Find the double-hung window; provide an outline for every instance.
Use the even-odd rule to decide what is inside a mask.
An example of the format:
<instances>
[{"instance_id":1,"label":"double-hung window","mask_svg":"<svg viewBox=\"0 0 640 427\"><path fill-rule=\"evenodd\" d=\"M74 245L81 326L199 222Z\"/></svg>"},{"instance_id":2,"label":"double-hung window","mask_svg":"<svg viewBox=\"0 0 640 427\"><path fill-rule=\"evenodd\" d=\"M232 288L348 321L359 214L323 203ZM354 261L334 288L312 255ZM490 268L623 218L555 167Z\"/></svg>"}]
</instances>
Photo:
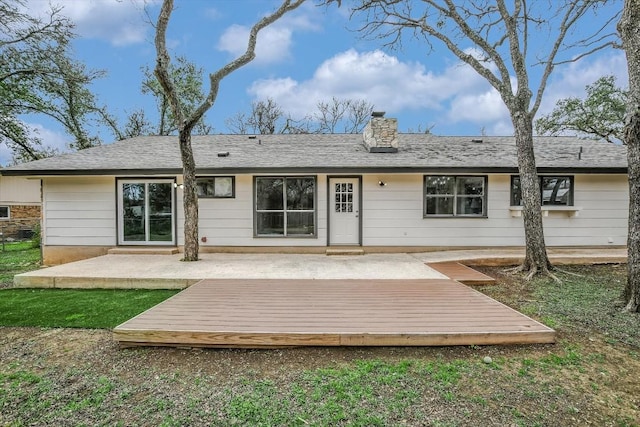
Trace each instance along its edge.
<instances>
[{"instance_id":1,"label":"double-hung window","mask_svg":"<svg viewBox=\"0 0 640 427\"><path fill-rule=\"evenodd\" d=\"M540 176L541 201L542 206L573 206L574 200L573 201L574 185L573 176ZM511 176L511 206L522 206L522 196L520 180L519 176Z\"/></svg>"},{"instance_id":2,"label":"double-hung window","mask_svg":"<svg viewBox=\"0 0 640 427\"><path fill-rule=\"evenodd\" d=\"M255 214L254 223L256 236L277 237L314 237L316 233L316 178L307 176L294 176L290 177L255 177L254 185L255 193Z\"/></svg>"},{"instance_id":3,"label":"double-hung window","mask_svg":"<svg viewBox=\"0 0 640 427\"><path fill-rule=\"evenodd\" d=\"M487 180L486 176L461 176L439 175L428 175L424 177L424 191L425 195L424 212L424 217L439 216L483 217L487 215L486 205L486 188Z\"/></svg>"}]
</instances>

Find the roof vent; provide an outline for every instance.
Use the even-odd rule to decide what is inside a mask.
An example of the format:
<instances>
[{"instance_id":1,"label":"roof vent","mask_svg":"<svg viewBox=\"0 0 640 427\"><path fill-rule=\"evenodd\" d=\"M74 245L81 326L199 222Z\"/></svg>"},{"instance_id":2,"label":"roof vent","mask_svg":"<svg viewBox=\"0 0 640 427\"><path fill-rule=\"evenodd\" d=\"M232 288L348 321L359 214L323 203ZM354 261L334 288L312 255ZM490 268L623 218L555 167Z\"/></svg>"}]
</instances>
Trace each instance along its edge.
<instances>
[{"instance_id":1,"label":"roof vent","mask_svg":"<svg viewBox=\"0 0 640 427\"><path fill-rule=\"evenodd\" d=\"M256 139L257 138L256 135L251 135L247 137L250 139Z\"/></svg>"},{"instance_id":2,"label":"roof vent","mask_svg":"<svg viewBox=\"0 0 640 427\"><path fill-rule=\"evenodd\" d=\"M483 143L483 139L472 139L471 142L476 143Z\"/></svg>"},{"instance_id":3,"label":"roof vent","mask_svg":"<svg viewBox=\"0 0 640 427\"><path fill-rule=\"evenodd\" d=\"M217 156L220 157L227 157L231 154L228 151L226 152L221 152L217 153Z\"/></svg>"}]
</instances>

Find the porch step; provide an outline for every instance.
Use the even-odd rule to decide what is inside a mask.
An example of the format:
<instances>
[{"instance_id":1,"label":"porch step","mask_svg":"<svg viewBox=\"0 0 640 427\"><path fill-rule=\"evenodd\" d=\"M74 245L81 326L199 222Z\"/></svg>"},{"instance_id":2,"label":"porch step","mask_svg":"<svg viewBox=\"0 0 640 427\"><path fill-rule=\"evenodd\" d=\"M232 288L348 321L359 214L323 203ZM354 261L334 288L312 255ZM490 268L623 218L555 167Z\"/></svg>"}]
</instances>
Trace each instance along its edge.
<instances>
[{"instance_id":1,"label":"porch step","mask_svg":"<svg viewBox=\"0 0 640 427\"><path fill-rule=\"evenodd\" d=\"M176 254L179 252L177 247L116 247L108 250L107 254L114 254L121 255L132 254L167 255L171 255Z\"/></svg>"},{"instance_id":2,"label":"porch step","mask_svg":"<svg viewBox=\"0 0 640 427\"><path fill-rule=\"evenodd\" d=\"M364 249L360 248L355 248L346 247L342 248L327 248L326 251L326 255L330 256L333 255L364 255Z\"/></svg>"}]
</instances>

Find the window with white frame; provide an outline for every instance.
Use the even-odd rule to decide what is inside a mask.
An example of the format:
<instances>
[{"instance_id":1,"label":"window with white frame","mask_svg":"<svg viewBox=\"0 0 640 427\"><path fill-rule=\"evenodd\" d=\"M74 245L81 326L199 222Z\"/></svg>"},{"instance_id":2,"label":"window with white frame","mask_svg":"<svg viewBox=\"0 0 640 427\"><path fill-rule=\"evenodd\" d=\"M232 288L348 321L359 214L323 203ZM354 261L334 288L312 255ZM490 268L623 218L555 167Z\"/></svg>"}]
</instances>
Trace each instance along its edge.
<instances>
[{"instance_id":1,"label":"window with white frame","mask_svg":"<svg viewBox=\"0 0 640 427\"><path fill-rule=\"evenodd\" d=\"M573 206L574 181L572 176L540 176L541 202L542 206ZM522 206L522 196L520 180L519 176L511 176L511 206Z\"/></svg>"},{"instance_id":2,"label":"window with white frame","mask_svg":"<svg viewBox=\"0 0 640 427\"><path fill-rule=\"evenodd\" d=\"M424 217L438 216L481 217L486 217L486 186L487 180L486 176L462 176L440 175L426 175L424 179Z\"/></svg>"},{"instance_id":3,"label":"window with white frame","mask_svg":"<svg viewBox=\"0 0 640 427\"><path fill-rule=\"evenodd\" d=\"M235 198L235 177L231 176L213 176L211 177L199 177L196 179L198 196L200 198Z\"/></svg>"},{"instance_id":4,"label":"window with white frame","mask_svg":"<svg viewBox=\"0 0 640 427\"><path fill-rule=\"evenodd\" d=\"M282 177L255 177L254 183L255 201L255 235L273 237L314 237L316 233L316 212L315 208L316 188L316 178L307 176Z\"/></svg>"},{"instance_id":5,"label":"window with white frame","mask_svg":"<svg viewBox=\"0 0 640 427\"><path fill-rule=\"evenodd\" d=\"M10 219L10 210L9 206L0 206L0 220L5 219Z\"/></svg>"}]
</instances>

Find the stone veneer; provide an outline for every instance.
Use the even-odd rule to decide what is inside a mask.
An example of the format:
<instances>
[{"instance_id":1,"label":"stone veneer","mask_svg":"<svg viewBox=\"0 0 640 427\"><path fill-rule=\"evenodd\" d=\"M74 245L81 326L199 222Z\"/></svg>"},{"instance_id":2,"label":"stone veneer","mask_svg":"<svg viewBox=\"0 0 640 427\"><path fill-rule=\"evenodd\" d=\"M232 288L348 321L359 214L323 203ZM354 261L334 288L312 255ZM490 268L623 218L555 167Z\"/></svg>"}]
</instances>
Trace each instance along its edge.
<instances>
[{"instance_id":1,"label":"stone veneer","mask_svg":"<svg viewBox=\"0 0 640 427\"><path fill-rule=\"evenodd\" d=\"M0 232L2 232L4 238L18 238L21 230L33 230L39 226L41 218L41 207L36 205L9 205L9 219L0 219Z\"/></svg>"},{"instance_id":2,"label":"stone veneer","mask_svg":"<svg viewBox=\"0 0 640 427\"><path fill-rule=\"evenodd\" d=\"M364 144L370 152L398 152L397 124L397 119L393 118L385 118L382 116L374 115L365 127L363 134Z\"/></svg>"}]
</instances>

